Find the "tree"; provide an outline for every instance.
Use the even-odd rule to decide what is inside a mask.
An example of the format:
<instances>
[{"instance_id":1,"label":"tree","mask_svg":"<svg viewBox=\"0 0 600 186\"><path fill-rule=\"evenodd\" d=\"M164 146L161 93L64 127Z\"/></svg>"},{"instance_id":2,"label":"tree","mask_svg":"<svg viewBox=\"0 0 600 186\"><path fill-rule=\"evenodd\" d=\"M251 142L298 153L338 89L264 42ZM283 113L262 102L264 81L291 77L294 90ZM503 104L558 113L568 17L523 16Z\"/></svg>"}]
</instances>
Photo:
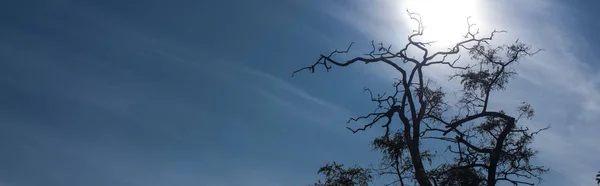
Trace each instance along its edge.
<instances>
[{"instance_id":1,"label":"tree","mask_svg":"<svg viewBox=\"0 0 600 186\"><path fill-rule=\"evenodd\" d=\"M596 176L596 180L598 185L600 185L600 170Z\"/></svg>"},{"instance_id":2,"label":"tree","mask_svg":"<svg viewBox=\"0 0 600 186\"><path fill-rule=\"evenodd\" d=\"M516 116L512 116L503 110L492 110L489 106L492 93L504 90L511 77L517 74L513 67L522 59L535 54L541 50L532 50L530 46L517 41L509 45L493 46L489 43L496 35L506 31L495 30L486 37L480 37L479 31L474 32L471 24L467 21L468 28L463 40L457 43L449 49L435 52L430 49L432 42L420 41L425 31L419 14L407 11L409 17L417 23L417 28L408 38L407 44L399 50L393 51L392 47L372 42L372 50L364 56L355 57L345 61L338 61L337 55L348 54L353 44L343 51L336 50L326 55L322 54L315 64L296 70L293 74L305 71L315 72L318 67L323 67L327 72L335 66L344 67L360 63L369 64L384 64L396 71L397 80L393 83L394 93L374 95L370 89L364 88L371 96L371 100L377 105L374 111L365 115L348 120L348 123L366 120L366 124L361 127L348 129L355 133L380 125L383 129L383 134L372 142L373 148L382 152L381 165L371 170L381 176L392 176L395 181L389 185L404 185L411 182L422 186L441 185L482 185L493 186L500 182L507 182L517 185L534 185L534 180L541 181L540 175L549 170L544 167L533 164L531 160L538 152L529 147L535 135L546 128L534 131L517 123L521 119L530 119L534 114L534 109L524 101L516 110ZM449 78L449 83L458 81L462 86L462 90L457 92L458 97L453 105L442 87L433 87L433 81L426 78L425 72L433 66L444 66L451 69L456 73ZM365 185L340 179L332 179L331 175L344 175L342 174L325 174L328 181L326 185ZM422 143L444 143L445 149L438 151L434 149L421 150ZM470 63L458 63L463 52L470 56ZM318 171L332 170L329 164ZM450 161L439 157L452 157Z\"/></svg>"},{"instance_id":3,"label":"tree","mask_svg":"<svg viewBox=\"0 0 600 186\"><path fill-rule=\"evenodd\" d=\"M316 186L341 186L350 185L367 186L370 181L371 181L372 177L370 174L370 170L364 168L358 167L344 168L344 164L337 164L335 161L331 164L327 164L319 169L318 173L324 174L326 178L324 182L319 181L313 185Z\"/></svg>"}]
</instances>

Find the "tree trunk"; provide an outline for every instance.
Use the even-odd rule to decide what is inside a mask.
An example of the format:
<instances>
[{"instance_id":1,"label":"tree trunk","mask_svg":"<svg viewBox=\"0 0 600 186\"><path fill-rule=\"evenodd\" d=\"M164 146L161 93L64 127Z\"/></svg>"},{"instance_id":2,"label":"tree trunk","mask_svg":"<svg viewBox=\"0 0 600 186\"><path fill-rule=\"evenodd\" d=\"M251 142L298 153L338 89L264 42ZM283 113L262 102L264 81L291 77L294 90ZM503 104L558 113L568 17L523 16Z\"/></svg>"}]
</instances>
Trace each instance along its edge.
<instances>
[{"instance_id":1,"label":"tree trunk","mask_svg":"<svg viewBox=\"0 0 600 186\"><path fill-rule=\"evenodd\" d=\"M414 144L415 141L412 140L407 138L408 146L411 157L411 158L415 172L415 178L419 184L421 186L431 186L431 184L428 176L423 165L423 164L418 144Z\"/></svg>"},{"instance_id":2,"label":"tree trunk","mask_svg":"<svg viewBox=\"0 0 600 186\"><path fill-rule=\"evenodd\" d=\"M490 162L487 179L487 186L495 186L496 184L496 171L499 159L502 152L503 145L506 138L515 125L515 120L514 118L510 118L506 126L500 134L495 147L494 148L490 156Z\"/></svg>"}]
</instances>

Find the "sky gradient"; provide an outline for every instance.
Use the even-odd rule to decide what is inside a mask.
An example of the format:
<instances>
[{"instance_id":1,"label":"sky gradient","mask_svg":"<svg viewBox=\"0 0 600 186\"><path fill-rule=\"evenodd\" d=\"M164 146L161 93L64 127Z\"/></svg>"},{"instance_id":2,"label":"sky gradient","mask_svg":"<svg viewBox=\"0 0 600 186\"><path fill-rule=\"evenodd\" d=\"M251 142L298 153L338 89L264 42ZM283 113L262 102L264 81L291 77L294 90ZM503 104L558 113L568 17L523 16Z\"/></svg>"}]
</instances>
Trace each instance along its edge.
<instances>
[{"instance_id":1,"label":"sky gradient","mask_svg":"<svg viewBox=\"0 0 600 186\"><path fill-rule=\"evenodd\" d=\"M412 25L404 23L406 6L398 1L286 0L237 1L129 0L79 1L70 0L40 1L22 0L0 2L0 171L0 186L161 186L165 185L190 186L284 186L307 185L320 178L316 173L317 167L329 161L365 165L376 162L380 157L368 149L369 140L377 131L354 135L343 126L348 118L370 112L374 107L362 89L367 86L381 92L390 90L392 74L381 66L356 66L312 74L302 73L292 78L290 72L314 62L320 53L327 53L355 41L355 55L369 50L371 40L402 44ZM533 146L540 151L538 162L551 168L541 185L594 185L594 176L600 168L599 126L600 112L600 66L597 61L600 23L596 21L598 3L591 1L526 1L508 0L501 3L482 2L481 28L509 30L499 41L510 42L517 38L545 51L518 65L519 74L505 91L494 97L495 108L512 109L522 101L529 101L536 110L535 119L521 123L536 129L550 124L552 128L539 136ZM452 91L457 85L445 84L443 68L428 75L440 85Z\"/></svg>"}]
</instances>

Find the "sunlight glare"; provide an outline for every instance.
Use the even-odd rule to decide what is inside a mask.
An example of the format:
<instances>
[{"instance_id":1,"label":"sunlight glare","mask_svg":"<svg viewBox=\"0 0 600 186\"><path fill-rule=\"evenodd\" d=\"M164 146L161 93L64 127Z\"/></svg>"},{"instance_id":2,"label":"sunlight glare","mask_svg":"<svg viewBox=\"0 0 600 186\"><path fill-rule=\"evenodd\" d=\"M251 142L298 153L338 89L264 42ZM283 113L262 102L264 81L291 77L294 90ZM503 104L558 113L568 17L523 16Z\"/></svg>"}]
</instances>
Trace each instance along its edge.
<instances>
[{"instance_id":1,"label":"sunlight glare","mask_svg":"<svg viewBox=\"0 0 600 186\"><path fill-rule=\"evenodd\" d=\"M411 20L406 13L406 8L410 11L421 15L423 24L425 28L423 37L423 41L436 41L435 45L437 46L444 47L449 46L461 40L467 31L467 17L470 16L469 21L478 25L471 31L475 32L477 28L481 25L484 18L481 9L481 0L404 0L403 6L404 8L401 12L406 21L405 27L406 26L411 29L416 29L416 25L415 21Z\"/></svg>"}]
</instances>

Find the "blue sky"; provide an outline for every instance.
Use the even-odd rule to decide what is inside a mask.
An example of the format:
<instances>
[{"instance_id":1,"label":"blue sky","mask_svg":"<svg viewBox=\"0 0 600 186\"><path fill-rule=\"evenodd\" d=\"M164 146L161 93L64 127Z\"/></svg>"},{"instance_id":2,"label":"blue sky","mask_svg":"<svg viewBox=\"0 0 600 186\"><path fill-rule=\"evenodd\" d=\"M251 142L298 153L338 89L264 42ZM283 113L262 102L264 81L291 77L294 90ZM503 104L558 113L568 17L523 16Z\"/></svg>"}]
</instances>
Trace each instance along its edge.
<instances>
[{"instance_id":1,"label":"blue sky","mask_svg":"<svg viewBox=\"0 0 600 186\"><path fill-rule=\"evenodd\" d=\"M378 161L377 154L368 150L367 143L377 130L354 136L343 127L347 118L371 111L373 106L361 89L368 86L378 91L388 91L392 74L378 66L361 66L334 69L331 73L300 74L292 79L290 72L315 61L321 53L344 47L354 40L357 52L366 51L372 39L401 43L410 27L402 22L406 6L396 1L378 0L370 3L366 1L316 0L297 1L287 0L239 1L122 1L110 0L91 2L62 0L50 1L33 1L0 2L0 164L0 186L94 186L98 185L137 186L182 185L232 186L307 185L320 177L315 172L321 164L333 160L341 163L366 165ZM591 1L526 1L507 0L502 3L485 2L481 7L482 27L507 29L501 41L511 42L514 37L546 50L518 67L520 75L506 92L499 93L494 101L498 108L511 108L521 101L529 101L536 108L537 117L522 124L537 128L550 124L554 127L539 136L533 147L540 150L539 162L552 168L542 185L594 185L593 177L600 166L598 140L600 109L600 67L596 62L599 24L596 20L598 3ZM438 81L446 71L438 70L428 76ZM437 82L451 90L455 85Z\"/></svg>"}]
</instances>

